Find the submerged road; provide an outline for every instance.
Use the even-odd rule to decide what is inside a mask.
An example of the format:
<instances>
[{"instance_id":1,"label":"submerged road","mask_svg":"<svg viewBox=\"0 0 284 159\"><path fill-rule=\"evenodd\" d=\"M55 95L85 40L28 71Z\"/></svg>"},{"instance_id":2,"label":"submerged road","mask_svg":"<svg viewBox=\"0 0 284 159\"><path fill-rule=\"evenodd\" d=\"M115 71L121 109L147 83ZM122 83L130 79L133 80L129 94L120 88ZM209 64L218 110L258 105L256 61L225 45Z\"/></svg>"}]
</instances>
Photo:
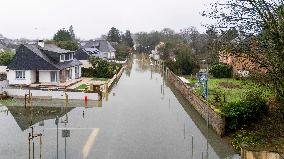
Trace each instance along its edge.
<instances>
[{"instance_id":1,"label":"submerged road","mask_svg":"<svg viewBox=\"0 0 284 159\"><path fill-rule=\"evenodd\" d=\"M118 83L114 86L108 97L102 102L102 107L86 108L82 107L70 108L65 109L56 107L35 107L31 110L27 111L22 107L0 107L0 159L6 159L16 158L21 159L33 158L58 159L88 159L167 159L228 159L235 158L234 151L215 134L212 130L207 128L206 123L194 109L177 93L164 80L158 68L149 65L149 59L138 56L134 56L133 63L129 64ZM30 145L28 141L29 133L42 134L42 137L35 137L30 140ZM56 122L56 115L60 118ZM30 128L30 124L33 125L33 130Z\"/></svg>"}]
</instances>

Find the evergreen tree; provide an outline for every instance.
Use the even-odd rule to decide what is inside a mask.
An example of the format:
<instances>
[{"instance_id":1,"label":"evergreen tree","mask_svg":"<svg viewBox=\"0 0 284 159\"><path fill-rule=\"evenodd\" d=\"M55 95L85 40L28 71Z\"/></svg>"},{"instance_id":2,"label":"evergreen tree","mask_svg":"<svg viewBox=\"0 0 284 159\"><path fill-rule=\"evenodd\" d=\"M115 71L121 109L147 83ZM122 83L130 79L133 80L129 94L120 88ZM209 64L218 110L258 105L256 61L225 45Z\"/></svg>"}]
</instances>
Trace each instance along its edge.
<instances>
[{"instance_id":1,"label":"evergreen tree","mask_svg":"<svg viewBox=\"0 0 284 159\"><path fill-rule=\"evenodd\" d=\"M124 36L126 45L132 48L134 44L133 41L132 37L131 36L131 32L128 30L126 30L126 32Z\"/></svg>"},{"instance_id":2,"label":"evergreen tree","mask_svg":"<svg viewBox=\"0 0 284 159\"><path fill-rule=\"evenodd\" d=\"M58 30L56 34L54 35L53 40L57 42L60 41L71 41L72 39L70 32L67 30L66 31L63 27L63 29Z\"/></svg>"},{"instance_id":3,"label":"evergreen tree","mask_svg":"<svg viewBox=\"0 0 284 159\"><path fill-rule=\"evenodd\" d=\"M75 35L74 30L72 24L69 28L69 32L72 39L73 40L75 41Z\"/></svg>"},{"instance_id":4,"label":"evergreen tree","mask_svg":"<svg viewBox=\"0 0 284 159\"><path fill-rule=\"evenodd\" d=\"M121 34L120 36L119 30L114 27L112 27L107 36L107 40L111 42L115 42L120 43L121 41Z\"/></svg>"}]
</instances>

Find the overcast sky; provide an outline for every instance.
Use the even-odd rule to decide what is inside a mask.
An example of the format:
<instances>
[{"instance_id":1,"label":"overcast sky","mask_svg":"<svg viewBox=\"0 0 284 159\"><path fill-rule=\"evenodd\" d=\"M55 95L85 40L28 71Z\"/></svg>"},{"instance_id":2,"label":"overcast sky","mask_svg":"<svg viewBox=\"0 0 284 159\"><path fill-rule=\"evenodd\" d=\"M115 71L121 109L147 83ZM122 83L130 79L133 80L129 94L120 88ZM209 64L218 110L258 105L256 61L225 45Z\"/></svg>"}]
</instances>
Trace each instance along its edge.
<instances>
[{"instance_id":1,"label":"overcast sky","mask_svg":"<svg viewBox=\"0 0 284 159\"><path fill-rule=\"evenodd\" d=\"M100 37L100 35L107 33L109 29L113 26L120 30L124 31L127 29L133 32L160 30L163 28L171 28L178 31L189 26L196 26L201 32L206 29L200 25L208 23L208 19L201 16L200 13L207 8L204 6L215 0L1 0L0 5L0 33L9 38L51 38L56 31L61 28L67 28L71 25L73 25L76 36L82 39L88 39Z\"/></svg>"}]
</instances>

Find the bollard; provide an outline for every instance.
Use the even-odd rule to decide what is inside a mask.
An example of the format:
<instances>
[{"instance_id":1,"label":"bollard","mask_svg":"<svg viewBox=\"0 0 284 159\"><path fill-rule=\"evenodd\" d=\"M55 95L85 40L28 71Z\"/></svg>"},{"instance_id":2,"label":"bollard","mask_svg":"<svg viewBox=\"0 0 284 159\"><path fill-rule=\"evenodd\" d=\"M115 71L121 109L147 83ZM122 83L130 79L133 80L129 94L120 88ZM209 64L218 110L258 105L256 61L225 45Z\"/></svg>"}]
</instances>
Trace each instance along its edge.
<instances>
[{"instance_id":1,"label":"bollard","mask_svg":"<svg viewBox=\"0 0 284 159\"><path fill-rule=\"evenodd\" d=\"M192 150L191 157L192 159L193 157L193 145L194 147L193 142L193 134L192 137L192 147L190 148L192 148L191 152Z\"/></svg>"}]
</instances>

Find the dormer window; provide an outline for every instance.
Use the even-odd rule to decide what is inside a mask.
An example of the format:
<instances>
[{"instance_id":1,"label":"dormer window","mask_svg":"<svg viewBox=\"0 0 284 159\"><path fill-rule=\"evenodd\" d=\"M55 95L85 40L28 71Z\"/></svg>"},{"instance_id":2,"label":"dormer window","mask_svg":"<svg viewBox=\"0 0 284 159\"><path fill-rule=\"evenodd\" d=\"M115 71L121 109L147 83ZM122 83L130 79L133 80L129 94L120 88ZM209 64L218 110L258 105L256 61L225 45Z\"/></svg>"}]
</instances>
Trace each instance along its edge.
<instances>
[{"instance_id":1,"label":"dormer window","mask_svg":"<svg viewBox=\"0 0 284 159\"><path fill-rule=\"evenodd\" d=\"M60 56L60 62L64 62L65 60L65 56L66 55L62 54Z\"/></svg>"},{"instance_id":2,"label":"dormer window","mask_svg":"<svg viewBox=\"0 0 284 159\"><path fill-rule=\"evenodd\" d=\"M61 54L60 57L60 62L69 61L74 59L74 53L64 53L66 54Z\"/></svg>"},{"instance_id":3,"label":"dormer window","mask_svg":"<svg viewBox=\"0 0 284 159\"><path fill-rule=\"evenodd\" d=\"M73 53L69 54L71 55L71 61L74 57L74 54Z\"/></svg>"},{"instance_id":4,"label":"dormer window","mask_svg":"<svg viewBox=\"0 0 284 159\"><path fill-rule=\"evenodd\" d=\"M70 54L65 54L65 61L69 61L70 59Z\"/></svg>"}]
</instances>

